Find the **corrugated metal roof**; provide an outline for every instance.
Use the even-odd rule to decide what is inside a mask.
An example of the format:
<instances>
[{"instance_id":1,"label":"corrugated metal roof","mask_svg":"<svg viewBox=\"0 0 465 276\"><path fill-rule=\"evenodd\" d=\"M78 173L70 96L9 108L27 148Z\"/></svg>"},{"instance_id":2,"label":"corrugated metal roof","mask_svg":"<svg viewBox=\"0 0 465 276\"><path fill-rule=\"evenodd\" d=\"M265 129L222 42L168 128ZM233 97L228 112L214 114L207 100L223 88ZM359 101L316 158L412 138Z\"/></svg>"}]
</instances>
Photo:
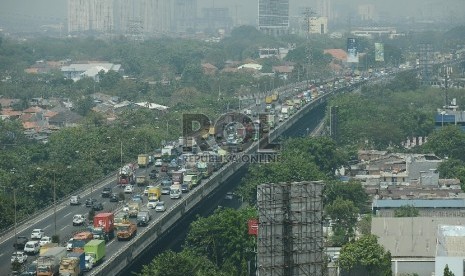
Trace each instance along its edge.
<instances>
[{"instance_id":1,"label":"corrugated metal roof","mask_svg":"<svg viewBox=\"0 0 465 276\"><path fill-rule=\"evenodd\" d=\"M385 200L381 199L374 199L372 205L373 209L386 208L399 208L402 206L409 205L418 208L465 208L465 199L457 198L451 199L398 199L394 200L390 199Z\"/></svg>"}]
</instances>

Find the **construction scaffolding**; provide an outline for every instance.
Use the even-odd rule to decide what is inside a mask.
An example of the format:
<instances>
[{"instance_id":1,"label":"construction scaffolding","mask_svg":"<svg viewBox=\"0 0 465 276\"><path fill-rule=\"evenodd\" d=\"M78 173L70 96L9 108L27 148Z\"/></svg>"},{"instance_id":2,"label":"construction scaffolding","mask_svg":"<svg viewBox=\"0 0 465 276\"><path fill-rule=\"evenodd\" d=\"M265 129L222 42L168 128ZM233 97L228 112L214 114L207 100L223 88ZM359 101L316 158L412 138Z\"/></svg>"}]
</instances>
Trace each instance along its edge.
<instances>
[{"instance_id":1,"label":"construction scaffolding","mask_svg":"<svg viewBox=\"0 0 465 276\"><path fill-rule=\"evenodd\" d=\"M257 240L257 249L258 275L296 276L309 275L324 275L325 269L322 218L323 207L322 200L323 183L319 181L307 182L264 184L258 186L257 197L259 216L259 222Z\"/></svg>"}]
</instances>

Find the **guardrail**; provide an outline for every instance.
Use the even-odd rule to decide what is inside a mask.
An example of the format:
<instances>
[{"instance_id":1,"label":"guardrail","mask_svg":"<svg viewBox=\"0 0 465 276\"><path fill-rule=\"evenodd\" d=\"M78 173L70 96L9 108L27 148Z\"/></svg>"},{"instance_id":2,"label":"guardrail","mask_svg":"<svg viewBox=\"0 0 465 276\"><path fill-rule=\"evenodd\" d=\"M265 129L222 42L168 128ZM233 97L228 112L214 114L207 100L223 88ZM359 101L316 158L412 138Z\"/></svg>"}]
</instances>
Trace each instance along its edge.
<instances>
[{"instance_id":1,"label":"guardrail","mask_svg":"<svg viewBox=\"0 0 465 276\"><path fill-rule=\"evenodd\" d=\"M221 167L221 168L204 181L197 187L184 196L153 222L139 232L138 235L128 242L123 243L117 252L105 260L106 261L91 271L90 275L116 275L128 265L151 244L157 240L161 235L171 227L187 212L196 206L202 200L208 197L225 181L236 171L247 164L243 162L229 162ZM309 110L323 102L329 94L306 104L295 113L291 115L288 119L269 132L269 138L271 141L275 139L287 129L293 125L293 123L305 115ZM259 142L255 141L240 154L249 154L258 151Z\"/></svg>"},{"instance_id":2,"label":"guardrail","mask_svg":"<svg viewBox=\"0 0 465 276\"><path fill-rule=\"evenodd\" d=\"M71 196L84 193L88 190L91 189L100 183L110 179L114 178L118 171L115 171L113 174L104 176L94 181L90 184L86 185L70 194L68 194L61 198L57 199L56 206L60 206L65 202L69 202ZM48 215L49 212L53 211L55 204L52 204L42 209L36 211L32 214L26 216L17 221L16 227L23 225L30 221L34 218L35 221L39 220ZM15 225L10 226L10 227L0 230L0 238L7 234L14 231Z\"/></svg>"}]
</instances>

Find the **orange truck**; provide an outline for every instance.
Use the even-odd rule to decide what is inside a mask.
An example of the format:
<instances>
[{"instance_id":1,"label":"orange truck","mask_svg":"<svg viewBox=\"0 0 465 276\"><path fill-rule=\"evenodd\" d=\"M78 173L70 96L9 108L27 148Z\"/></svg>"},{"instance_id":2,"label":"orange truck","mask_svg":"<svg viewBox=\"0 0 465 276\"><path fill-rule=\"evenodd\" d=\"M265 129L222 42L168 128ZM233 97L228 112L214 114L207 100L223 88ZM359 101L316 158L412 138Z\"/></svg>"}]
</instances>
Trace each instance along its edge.
<instances>
[{"instance_id":1,"label":"orange truck","mask_svg":"<svg viewBox=\"0 0 465 276\"><path fill-rule=\"evenodd\" d=\"M74 235L73 238L73 242L71 250L73 252L84 252L84 247L87 242L93 239L93 235L92 232L88 231L82 231L84 232L79 232Z\"/></svg>"},{"instance_id":2,"label":"orange truck","mask_svg":"<svg viewBox=\"0 0 465 276\"><path fill-rule=\"evenodd\" d=\"M118 241L126 240L130 240L135 236L137 232L137 228L136 224L132 223L128 223L124 224L118 224L116 227L117 237Z\"/></svg>"}]
</instances>

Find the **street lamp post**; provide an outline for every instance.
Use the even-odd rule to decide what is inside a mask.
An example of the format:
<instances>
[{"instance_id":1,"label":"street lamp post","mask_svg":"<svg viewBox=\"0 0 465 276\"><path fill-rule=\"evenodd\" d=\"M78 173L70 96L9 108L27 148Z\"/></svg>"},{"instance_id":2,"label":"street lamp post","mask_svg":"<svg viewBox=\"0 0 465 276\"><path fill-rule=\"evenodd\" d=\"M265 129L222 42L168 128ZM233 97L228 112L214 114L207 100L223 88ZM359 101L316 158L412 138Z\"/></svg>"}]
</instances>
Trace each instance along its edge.
<instances>
[{"instance_id":1,"label":"street lamp post","mask_svg":"<svg viewBox=\"0 0 465 276\"><path fill-rule=\"evenodd\" d=\"M54 234L56 237L57 233L57 226L56 209L56 172L54 169L53 173L54 172L53 188L53 192L54 208Z\"/></svg>"}]
</instances>

